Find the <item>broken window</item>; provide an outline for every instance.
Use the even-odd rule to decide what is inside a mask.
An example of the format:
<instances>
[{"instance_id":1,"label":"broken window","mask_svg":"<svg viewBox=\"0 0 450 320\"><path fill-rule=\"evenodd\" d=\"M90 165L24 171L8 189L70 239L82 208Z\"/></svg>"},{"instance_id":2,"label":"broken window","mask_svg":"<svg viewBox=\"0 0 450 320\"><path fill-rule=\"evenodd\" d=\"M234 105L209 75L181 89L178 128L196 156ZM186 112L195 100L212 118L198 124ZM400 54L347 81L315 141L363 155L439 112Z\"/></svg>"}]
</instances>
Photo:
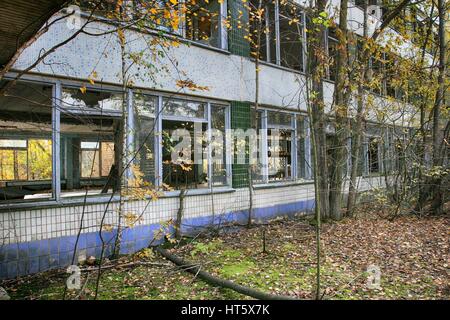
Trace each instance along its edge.
<instances>
[{"instance_id":1,"label":"broken window","mask_svg":"<svg viewBox=\"0 0 450 320\"><path fill-rule=\"evenodd\" d=\"M216 47L220 47L220 34L219 25L221 20L220 15L220 3L216 0L206 1L208 0L185 0L186 10L185 16L186 24L186 38L195 41Z\"/></svg>"},{"instance_id":2,"label":"broken window","mask_svg":"<svg viewBox=\"0 0 450 320\"><path fill-rule=\"evenodd\" d=\"M61 188L63 197L78 196L84 196L88 189L89 195L110 192L117 190L120 183L118 168L115 164L119 157L122 143L121 124L121 117L122 107L124 96L120 93L88 89L86 91L74 88L64 88L62 93L61 132Z\"/></svg>"},{"instance_id":3,"label":"broken window","mask_svg":"<svg viewBox=\"0 0 450 320\"><path fill-rule=\"evenodd\" d=\"M174 99L165 99L163 105L162 138L163 147L162 156L163 175L162 180L163 184L175 189L191 189L204 188L208 187L208 164L207 157L203 157L207 152L207 142L204 135L208 127L206 116L206 109L207 105L205 103Z\"/></svg>"},{"instance_id":4,"label":"broken window","mask_svg":"<svg viewBox=\"0 0 450 320\"><path fill-rule=\"evenodd\" d=\"M212 182L213 186L222 186L227 185L227 181L228 175L227 176L226 155L226 121L227 107L219 105L211 105L211 140L209 141L211 150L212 172Z\"/></svg>"},{"instance_id":5,"label":"broken window","mask_svg":"<svg viewBox=\"0 0 450 320\"><path fill-rule=\"evenodd\" d=\"M338 42L337 38L333 29L328 29L328 56L329 60L328 67L328 79L332 81L336 81L337 70L336 69L337 48Z\"/></svg>"},{"instance_id":6,"label":"broken window","mask_svg":"<svg viewBox=\"0 0 450 320\"><path fill-rule=\"evenodd\" d=\"M368 164L369 174L373 173L377 173L380 172L379 159L379 148L380 144L379 142L379 138L369 138L368 149Z\"/></svg>"},{"instance_id":7,"label":"broken window","mask_svg":"<svg viewBox=\"0 0 450 320\"><path fill-rule=\"evenodd\" d=\"M268 111L267 120L267 135L268 159L269 181L283 181L292 179L292 143L294 134L292 118L292 114L279 112Z\"/></svg>"},{"instance_id":8,"label":"broken window","mask_svg":"<svg viewBox=\"0 0 450 320\"><path fill-rule=\"evenodd\" d=\"M121 113L123 105L123 94L110 92L101 90L97 90L74 88L64 88L63 93L63 108L69 111L73 111L78 114L86 115L91 114L93 115L101 113L112 112Z\"/></svg>"},{"instance_id":9,"label":"broken window","mask_svg":"<svg viewBox=\"0 0 450 320\"><path fill-rule=\"evenodd\" d=\"M52 158L52 96L53 86L26 82L18 82L7 90L4 96L0 97L0 203L7 201L40 200L47 200L53 197L52 178L53 163ZM10 83L3 80L0 84L0 90Z\"/></svg>"},{"instance_id":10,"label":"broken window","mask_svg":"<svg viewBox=\"0 0 450 320\"><path fill-rule=\"evenodd\" d=\"M303 71L303 39L302 12L299 6L289 2L280 5L279 12L280 48L280 61L281 65L299 71Z\"/></svg>"},{"instance_id":11,"label":"broken window","mask_svg":"<svg viewBox=\"0 0 450 320\"><path fill-rule=\"evenodd\" d=\"M155 139L155 117L158 101L158 97L150 95L139 94L135 94L133 99L136 118L134 152L138 166L144 182L154 185L155 183L155 155L154 151Z\"/></svg>"}]
</instances>

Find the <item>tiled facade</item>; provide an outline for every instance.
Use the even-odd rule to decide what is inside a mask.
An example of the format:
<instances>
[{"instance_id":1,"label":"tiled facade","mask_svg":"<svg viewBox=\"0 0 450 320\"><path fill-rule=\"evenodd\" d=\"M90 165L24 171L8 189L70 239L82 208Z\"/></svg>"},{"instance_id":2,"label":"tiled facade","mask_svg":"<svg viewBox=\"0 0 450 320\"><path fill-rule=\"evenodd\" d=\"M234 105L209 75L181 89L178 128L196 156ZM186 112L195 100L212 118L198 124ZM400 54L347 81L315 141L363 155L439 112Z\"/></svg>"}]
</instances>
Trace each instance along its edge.
<instances>
[{"instance_id":1,"label":"tiled facade","mask_svg":"<svg viewBox=\"0 0 450 320\"><path fill-rule=\"evenodd\" d=\"M65 208L58 207L10 213L1 212L0 231L2 236L0 246L0 278L10 278L71 265L84 206L72 206ZM211 195L187 196L185 200L185 214L181 225L183 233L191 234L200 232L208 225L217 225L233 222L243 224L247 223L249 203L248 188L242 188L230 192L214 194L214 214L212 210L212 202ZM167 221L176 219L180 199L175 198L162 198L150 203L143 201L129 202L125 203L125 210L142 216L143 219L131 227L125 225L122 235L121 253L126 254L135 252L143 248L161 243L163 232L174 233L173 225L164 225ZM253 217L256 222L278 217L311 212L314 206L314 191L311 183L281 187L274 187L255 190ZM82 231L76 247L75 262L91 256L99 257L104 243L104 256L108 256L112 251L115 238L115 231L102 231L103 242L100 236L99 231L101 220L106 208L104 204L85 206ZM360 180L359 187L361 191L383 185L379 178L368 178ZM117 203L113 203L107 211L105 224L113 223L116 218Z\"/></svg>"},{"instance_id":2,"label":"tiled facade","mask_svg":"<svg viewBox=\"0 0 450 320\"><path fill-rule=\"evenodd\" d=\"M251 127L251 117L250 108L255 97L256 85L260 90L259 103L268 109L294 113L298 116L306 117L306 76L301 72L293 72L279 65L264 63L260 64L259 83L255 84L255 66L242 30L236 27L228 32L227 43L220 48L210 48L192 43L170 48L168 55L155 61L155 69L164 71L150 75L143 73L134 79L135 89L144 90L153 95L158 93L182 95L226 104L230 109L230 129L247 129ZM86 203L46 203L42 206L10 207L0 205L0 280L66 266L90 256L99 257L103 246L106 257L112 250L116 231L108 229L98 234L103 216L105 225L117 226L119 204L116 199L109 203L104 199ZM121 90L121 60L119 43L112 32L95 38L82 33L75 40L56 51L27 75L33 81L51 81L53 86L70 85L75 87L87 81L94 69L98 75L96 87L109 86L116 90ZM185 198L182 231L186 233L196 233L211 225L219 225L226 222L246 223L249 209L248 164L232 164L232 183L222 190L211 193L194 192ZM124 224L121 242L121 253L131 253L162 241L160 229L169 221L176 219L180 201L177 196L166 195L154 201L124 201L122 211L143 217L131 227ZM311 180L299 179L297 175L293 180L255 186L253 197L253 218L257 221L279 216L308 213L314 208L314 186ZM60 21L28 48L24 52L15 65L15 70L22 70L31 64L39 54L70 36L73 31L67 29L64 21ZM142 35L134 30L126 30L125 37L130 40L127 50L139 52L147 47L147 43L155 34ZM186 73L193 82L210 89L205 91L179 90L176 84L180 71ZM381 177L365 178L359 177L358 190L363 191L384 185ZM241 0L227 0L230 16L239 16L243 6ZM334 84L326 80L324 87L325 105L330 106L333 99ZM349 21L362 21L361 10L355 7L350 9ZM95 23L90 31L107 30L112 26ZM130 69L130 74L138 74L140 70L135 66ZM354 26L355 32L361 34L361 28ZM370 21L371 33L376 22ZM169 226L167 232L173 233L173 226ZM104 51L108 50L108 58L104 58ZM76 245L77 234L80 230L81 234ZM304 149L309 149L310 144L306 144Z\"/></svg>"}]
</instances>

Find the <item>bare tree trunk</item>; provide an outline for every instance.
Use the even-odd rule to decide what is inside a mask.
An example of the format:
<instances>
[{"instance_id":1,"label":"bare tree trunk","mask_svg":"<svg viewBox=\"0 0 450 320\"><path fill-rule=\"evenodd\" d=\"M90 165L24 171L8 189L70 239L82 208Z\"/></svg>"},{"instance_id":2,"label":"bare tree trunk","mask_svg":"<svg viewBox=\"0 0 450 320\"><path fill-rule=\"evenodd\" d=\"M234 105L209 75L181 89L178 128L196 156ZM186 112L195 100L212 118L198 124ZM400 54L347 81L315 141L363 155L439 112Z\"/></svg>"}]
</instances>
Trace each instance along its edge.
<instances>
[{"instance_id":1,"label":"bare tree trunk","mask_svg":"<svg viewBox=\"0 0 450 320\"><path fill-rule=\"evenodd\" d=\"M254 199L253 194L254 190L253 189L253 184L252 169L251 165L249 165L248 170L248 178L249 198L249 210L247 224L247 228L250 228L252 224L253 210L253 201L254 203L253 197Z\"/></svg>"},{"instance_id":2,"label":"bare tree trunk","mask_svg":"<svg viewBox=\"0 0 450 320\"><path fill-rule=\"evenodd\" d=\"M441 146L443 138L443 126L441 126L441 110L444 106L445 92L446 80L445 82L446 72L446 48L445 29L446 17L445 0L438 0L439 26L438 30L439 46L439 62L438 85L433 113L433 166L443 166L443 154ZM441 185L442 178L440 175L434 182L431 187L433 187L433 200L432 209L434 214L441 214L443 211L443 193L444 191Z\"/></svg>"},{"instance_id":3,"label":"bare tree trunk","mask_svg":"<svg viewBox=\"0 0 450 320\"><path fill-rule=\"evenodd\" d=\"M443 125L441 125L441 110L444 106L446 81L446 49L445 28L446 16L444 0L438 0L437 6L439 18L438 36L439 52L439 69L437 83L438 81L438 87L431 116L432 116L432 166L437 167L442 166L444 161L443 152L444 148L442 148L444 135ZM441 214L443 210L444 199L442 187L442 176L434 177L426 177L422 182L424 186L421 191L415 210L421 212L431 195L432 198L432 210L433 214Z\"/></svg>"},{"instance_id":4,"label":"bare tree trunk","mask_svg":"<svg viewBox=\"0 0 450 320\"><path fill-rule=\"evenodd\" d=\"M310 90L311 91L309 101L311 112L310 121L311 119L311 128L314 139L313 143L316 149L314 163L315 178L317 182L317 186L316 207L320 208L320 216L324 219L329 218L329 205L328 201L329 195L328 172L326 142L326 133L325 129L326 123L325 109L323 95L323 85L324 63L323 58L326 47L326 30L323 24L319 24L311 27L308 39L308 57L307 72L311 83ZM326 0L317 0L312 17L320 17L319 14L325 11Z\"/></svg>"},{"instance_id":5,"label":"bare tree trunk","mask_svg":"<svg viewBox=\"0 0 450 320\"><path fill-rule=\"evenodd\" d=\"M256 130L256 134L259 135L258 129L259 117L259 89L260 59L262 24L263 22L261 14L262 2L264 0L258 0L258 8L255 8L257 12L257 22L255 54L255 121L252 125L253 129ZM251 164L252 159L249 157L251 156L249 153L248 181L249 187L249 211L248 216L247 227L250 228L252 223L253 211L253 203L254 199L253 194L253 173L258 169L258 164Z\"/></svg>"},{"instance_id":6,"label":"bare tree trunk","mask_svg":"<svg viewBox=\"0 0 450 320\"><path fill-rule=\"evenodd\" d=\"M364 118L364 83L366 76L368 65L368 60L364 51L358 59L360 71L359 74L357 94L357 110L355 127L353 127L351 141L351 155L352 159L351 163L349 188L347 202L347 207L346 216L353 216L353 211L356 204L357 192L357 180L359 160L362 136L362 130ZM367 13L368 0L365 0L363 6L364 13L363 28L363 38L366 39L368 31L367 27L368 11Z\"/></svg>"},{"instance_id":7,"label":"bare tree trunk","mask_svg":"<svg viewBox=\"0 0 450 320\"><path fill-rule=\"evenodd\" d=\"M339 27L337 32L338 44L336 62L336 78L334 92L334 104L336 121L335 124L335 132L332 151L333 159L330 164L331 177L330 178L330 192L329 196L330 214L333 219L337 220L341 219L343 177L344 173L344 167L347 163L347 150L348 126L348 108L351 92L348 79L348 68L349 64L348 57L348 33L347 26L348 0L341 0L340 6L339 23Z\"/></svg>"},{"instance_id":8,"label":"bare tree trunk","mask_svg":"<svg viewBox=\"0 0 450 320\"><path fill-rule=\"evenodd\" d=\"M314 175L314 187L316 203L315 208L316 230L315 234L316 238L316 287L315 296L316 300L320 300L321 284L320 272L321 264L321 211L322 213L321 207L322 201L320 201L321 194L319 191L319 177L317 161L318 158L317 153L317 140L315 134L315 130L311 130L312 146L312 152L314 157L313 161ZM311 104L308 103L308 115L311 122L312 118Z\"/></svg>"},{"instance_id":9,"label":"bare tree trunk","mask_svg":"<svg viewBox=\"0 0 450 320\"><path fill-rule=\"evenodd\" d=\"M306 67L306 87L308 118L311 124L311 133L314 176L315 206L316 232L316 272L315 299L319 301L321 294L321 220L329 217L328 202L328 175L326 146L325 117L323 94L323 62L321 60L324 55L326 44L326 31L324 25L320 24L310 28L311 32L310 37L308 37L307 54L308 59ZM313 17L318 17L325 10L326 0L318 0L312 14Z\"/></svg>"},{"instance_id":10,"label":"bare tree trunk","mask_svg":"<svg viewBox=\"0 0 450 320\"><path fill-rule=\"evenodd\" d=\"M122 87L123 102L122 105L122 115L121 122L117 128L117 131L115 135L115 149L117 145L118 147L115 153L115 158L118 170L121 174L125 169L124 166L124 160L128 162L128 156L125 156L125 151L128 152L129 145L125 150L124 146L127 133L130 134L128 126L126 124L127 119L130 115L127 113L128 109L126 106L128 105L128 85L126 59L126 46L125 31L123 28L119 27L117 31L121 50L121 65ZM118 178L115 185L115 191L119 191L120 197L118 215L117 235L116 235L114 247L113 257L116 258L120 255L122 236L122 219L124 212L124 201L122 195L122 179ZM117 4L116 7L116 12L121 19L124 19L124 9ZM129 179L128 174L124 175ZM123 129L127 127L127 130ZM122 177L122 173L120 177Z\"/></svg>"},{"instance_id":11,"label":"bare tree trunk","mask_svg":"<svg viewBox=\"0 0 450 320\"><path fill-rule=\"evenodd\" d=\"M181 240L182 236L182 231L181 233L182 225L182 220L184 213L184 205L186 193L186 189L184 188L183 187L180 191L179 200L179 208L177 212L177 218L175 228L175 235L177 240Z\"/></svg>"},{"instance_id":12,"label":"bare tree trunk","mask_svg":"<svg viewBox=\"0 0 450 320\"><path fill-rule=\"evenodd\" d=\"M421 95L421 101L419 106L420 112L420 122L421 142L419 146L419 153L422 164L422 168L428 168L429 166L429 148L427 145L428 138L427 136L428 130L428 126L426 116L426 112L427 104L429 100L429 96L428 92ZM435 7L435 2L431 3L430 17L428 25L427 33L422 46L422 50L420 63L420 67L424 66L425 57L427 50L427 46L431 36L432 35L433 21L432 19ZM423 169L419 170L419 174L418 181L419 179L418 194L418 198L419 200L415 209L415 211L420 213L423 211L423 207L420 206L424 203L421 200L426 191L426 187L424 183L426 177L424 174ZM433 76L433 71L430 71L429 74L431 80Z\"/></svg>"}]
</instances>

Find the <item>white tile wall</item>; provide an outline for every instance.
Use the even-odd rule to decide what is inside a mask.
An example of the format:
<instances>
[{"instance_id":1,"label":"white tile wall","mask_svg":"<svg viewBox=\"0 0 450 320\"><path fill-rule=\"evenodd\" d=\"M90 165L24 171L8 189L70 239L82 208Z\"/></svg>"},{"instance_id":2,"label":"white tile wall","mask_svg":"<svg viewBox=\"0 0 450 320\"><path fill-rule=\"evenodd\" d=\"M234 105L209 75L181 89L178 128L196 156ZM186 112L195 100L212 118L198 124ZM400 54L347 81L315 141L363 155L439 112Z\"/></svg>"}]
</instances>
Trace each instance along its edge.
<instances>
[{"instance_id":1,"label":"white tile wall","mask_svg":"<svg viewBox=\"0 0 450 320\"><path fill-rule=\"evenodd\" d=\"M72 235L76 235L80 227L83 211L83 206L74 206L70 207L60 207L9 212L0 212L0 245L21 242L46 239ZM189 196L185 198L185 207L184 218L194 218L212 215L212 196L214 200L214 216L249 209L249 195L248 188L238 189L234 192L209 195L203 195ZM124 212L131 212L137 216L143 216L137 224L147 225L154 224L176 218L179 205L179 198L161 198L156 201L148 203L147 201L130 201L124 203ZM314 189L312 184L290 186L254 190L254 208L262 208L305 200L314 199ZM95 232L99 230L102 218L106 210L105 218L105 224L116 226L117 222L119 203L112 203L106 208L106 204L85 205L82 232ZM380 178L359 179L359 190L363 191L382 186L384 181Z\"/></svg>"}]
</instances>

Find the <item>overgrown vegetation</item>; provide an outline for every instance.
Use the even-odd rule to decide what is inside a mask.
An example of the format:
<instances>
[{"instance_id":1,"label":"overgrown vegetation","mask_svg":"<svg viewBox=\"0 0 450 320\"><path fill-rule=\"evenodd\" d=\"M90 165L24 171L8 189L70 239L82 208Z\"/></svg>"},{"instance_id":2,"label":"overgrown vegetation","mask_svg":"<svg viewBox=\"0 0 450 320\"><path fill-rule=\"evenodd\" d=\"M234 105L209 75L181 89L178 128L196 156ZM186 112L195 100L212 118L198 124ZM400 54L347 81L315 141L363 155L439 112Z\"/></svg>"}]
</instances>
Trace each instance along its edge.
<instances>
[{"instance_id":1,"label":"overgrown vegetation","mask_svg":"<svg viewBox=\"0 0 450 320\"><path fill-rule=\"evenodd\" d=\"M448 233L449 221L447 217L418 218L413 216L403 216L392 221L382 218L380 212L372 206L358 207L358 218L347 218L339 222L324 224L322 232L322 299L448 299L450 295L448 279L448 264L449 256ZM171 252L198 264L205 270L221 278L228 279L240 284L275 294L291 295L301 299L313 299L315 294L314 281L316 275L315 260L315 240L314 225L309 217L295 220L278 220L265 225L228 233L222 233L219 238L198 238L179 247L175 245ZM169 263L148 248L131 257L124 257L113 263L120 265L135 263L134 267L115 267L104 271L98 294L98 299L246 299L246 297L227 289L213 287ZM3 283L13 299L61 299L67 275L63 271L48 273ZM82 291L68 291L66 299L92 299L95 291L95 273L83 272ZM381 268L381 284L379 289L371 289L367 287L368 276L367 267L372 264ZM262 228L266 230L266 253L263 253ZM150 265L139 265L144 262Z\"/></svg>"}]
</instances>

